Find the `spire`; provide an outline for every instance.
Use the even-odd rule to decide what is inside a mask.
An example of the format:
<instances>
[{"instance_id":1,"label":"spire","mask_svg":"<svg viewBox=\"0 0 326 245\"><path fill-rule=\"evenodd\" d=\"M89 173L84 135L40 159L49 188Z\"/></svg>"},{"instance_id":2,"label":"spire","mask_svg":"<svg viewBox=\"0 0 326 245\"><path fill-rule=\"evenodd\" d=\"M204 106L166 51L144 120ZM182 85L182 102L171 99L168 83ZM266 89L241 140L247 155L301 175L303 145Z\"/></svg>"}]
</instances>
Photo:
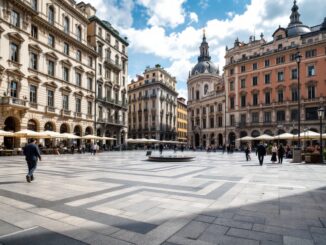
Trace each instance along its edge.
<instances>
[{"instance_id":1,"label":"spire","mask_svg":"<svg viewBox=\"0 0 326 245\"><path fill-rule=\"evenodd\" d=\"M299 9L298 4L297 6L297 2L298 1L294 0L294 2L293 6L291 10L292 12L290 16L290 22L289 26L290 26L298 24L302 24L302 22L300 20L300 15L298 11Z\"/></svg>"},{"instance_id":2,"label":"spire","mask_svg":"<svg viewBox=\"0 0 326 245\"><path fill-rule=\"evenodd\" d=\"M205 61L210 61L211 59L211 57L209 55L209 48L208 44L206 40L205 29L203 31L203 38L200 48L200 56L198 58L198 62Z\"/></svg>"}]
</instances>

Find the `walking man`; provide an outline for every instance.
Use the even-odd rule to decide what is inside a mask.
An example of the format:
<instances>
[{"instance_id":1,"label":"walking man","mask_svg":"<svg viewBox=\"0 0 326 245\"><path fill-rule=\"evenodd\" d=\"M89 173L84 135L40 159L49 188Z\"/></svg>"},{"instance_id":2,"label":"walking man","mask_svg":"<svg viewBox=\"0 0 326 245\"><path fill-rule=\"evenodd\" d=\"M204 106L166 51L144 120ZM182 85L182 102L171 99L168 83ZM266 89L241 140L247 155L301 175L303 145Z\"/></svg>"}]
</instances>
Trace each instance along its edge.
<instances>
[{"instance_id":1,"label":"walking man","mask_svg":"<svg viewBox=\"0 0 326 245\"><path fill-rule=\"evenodd\" d=\"M258 156L259 162L261 166L263 165L264 157L266 154L266 149L262 142L261 141L257 148L256 153L257 155L258 153Z\"/></svg>"},{"instance_id":2,"label":"walking man","mask_svg":"<svg viewBox=\"0 0 326 245\"><path fill-rule=\"evenodd\" d=\"M25 145L24 152L25 157L28 167L28 174L26 175L26 179L29 183L34 180L34 178L33 174L37 166L37 161L40 160L41 162L41 157L39 149L37 145L36 146L36 141L35 139L31 139L30 143L26 146Z\"/></svg>"}]
</instances>

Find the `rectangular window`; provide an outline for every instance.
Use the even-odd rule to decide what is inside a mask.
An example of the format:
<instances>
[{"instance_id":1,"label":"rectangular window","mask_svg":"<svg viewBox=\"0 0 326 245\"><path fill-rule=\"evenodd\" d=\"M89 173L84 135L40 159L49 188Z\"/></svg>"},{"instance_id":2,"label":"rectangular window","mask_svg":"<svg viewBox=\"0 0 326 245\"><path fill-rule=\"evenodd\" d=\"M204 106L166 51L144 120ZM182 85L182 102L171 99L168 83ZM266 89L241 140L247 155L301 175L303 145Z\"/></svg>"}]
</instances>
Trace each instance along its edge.
<instances>
[{"instance_id":1,"label":"rectangular window","mask_svg":"<svg viewBox=\"0 0 326 245\"><path fill-rule=\"evenodd\" d=\"M246 67L245 66L241 66L241 72L245 72L246 71Z\"/></svg>"},{"instance_id":2,"label":"rectangular window","mask_svg":"<svg viewBox=\"0 0 326 245\"><path fill-rule=\"evenodd\" d=\"M65 67L63 67L63 80L68 82L69 80L69 68Z\"/></svg>"},{"instance_id":3,"label":"rectangular window","mask_svg":"<svg viewBox=\"0 0 326 245\"><path fill-rule=\"evenodd\" d=\"M306 120L318 120L319 118L318 119L318 114L317 109L318 111L318 107L313 107L309 108L306 108L305 110L306 114L305 117L306 115Z\"/></svg>"},{"instance_id":4,"label":"rectangular window","mask_svg":"<svg viewBox=\"0 0 326 245\"><path fill-rule=\"evenodd\" d=\"M271 122L271 112L264 112L264 122L267 123Z\"/></svg>"},{"instance_id":5,"label":"rectangular window","mask_svg":"<svg viewBox=\"0 0 326 245\"><path fill-rule=\"evenodd\" d=\"M279 82L284 81L284 72L283 71L279 71L277 74L278 80Z\"/></svg>"},{"instance_id":6,"label":"rectangular window","mask_svg":"<svg viewBox=\"0 0 326 245\"><path fill-rule=\"evenodd\" d=\"M315 49L311 49L313 50L309 50L305 52L305 57L307 58L311 58L317 56L317 50Z\"/></svg>"},{"instance_id":7,"label":"rectangular window","mask_svg":"<svg viewBox=\"0 0 326 245\"><path fill-rule=\"evenodd\" d=\"M10 60L15 62L19 62L19 47L18 45L14 43L10 43Z\"/></svg>"},{"instance_id":8,"label":"rectangular window","mask_svg":"<svg viewBox=\"0 0 326 245\"><path fill-rule=\"evenodd\" d=\"M284 100L283 90L279 90L278 93L278 102L283 102Z\"/></svg>"},{"instance_id":9,"label":"rectangular window","mask_svg":"<svg viewBox=\"0 0 326 245\"><path fill-rule=\"evenodd\" d=\"M284 122L285 120L285 111L277 111L277 122Z\"/></svg>"},{"instance_id":10,"label":"rectangular window","mask_svg":"<svg viewBox=\"0 0 326 245\"><path fill-rule=\"evenodd\" d=\"M214 118L210 118L210 128L214 128Z\"/></svg>"},{"instance_id":11,"label":"rectangular window","mask_svg":"<svg viewBox=\"0 0 326 245\"><path fill-rule=\"evenodd\" d=\"M252 123L258 123L259 121L259 113L257 112L253 112L252 115Z\"/></svg>"},{"instance_id":12,"label":"rectangular window","mask_svg":"<svg viewBox=\"0 0 326 245\"><path fill-rule=\"evenodd\" d=\"M92 86L93 82L92 78L88 77L87 80L87 88L88 90L92 90Z\"/></svg>"},{"instance_id":13,"label":"rectangular window","mask_svg":"<svg viewBox=\"0 0 326 245\"><path fill-rule=\"evenodd\" d=\"M291 79L297 79L298 77L298 72L297 68L293 69L291 71Z\"/></svg>"},{"instance_id":14,"label":"rectangular window","mask_svg":"<svg viewBox=\"0 0 326 245\"><path fill-rule=\"evenodd\" d=\"M241 79L241 88L245 88L246 86L246 80L245 79Z\"/></svg>"},{"instance_id":15,"label":"rectangular window","mask_svg":"<svg viewBox=\"0 0 326 245\"><path fill-rule=\"evenodd\" d=\"M36 70L38 69L38 58L37 54L33 53L30 53L30 68Z\"/></svg>"},{"instance_id":16,"label":"rectangular window","mask_svg":"<svg viewBox=\"0 0 326 245\"><path fill-rule=\"evenodd\" d=\"M82 77L81 73L77 73L76 71L76 85L80 87L81 87Z\"/></svg>"},{"instance_id":17,"label":"rectangular window","mask_svg":"<svg viewBox=\"0 0 326 245\"><path fill-rule=\"evenodd\" d=\"M47 106L50 107L54 107L54 91L50 90L48 90L47 95L48 99L47 102Z\"/></svg>"},{"instance_id":18,"label":"rectangular window","mask_svg":"<svg viewBox=\"0 0 326 245\"><path fill-rule=\"evenodd\" d=\"M257 70L258 66L257 63L253 63L253 70Z\"/></svg>"},{"instance_id":19,"label":"rectangular window","mask_svg":"<svg viewBox=\"0 0 326 245\"><path fill-rule=\"evenodd\" d=\"M265 67L269 67L270 65L270 60L266 59L268 60L265 60Z\"/></svg>"},{"instance_id":20,"label":"rectangular window","mask_svg":"<svg viewBox=\"0 0 326 245\"><path fill-rule=\"evenodd\" d=\"M234 68L230 69L230 75L234 75L234 69L232 69Z\"/></svg>"},{"instance_id":21,"label":"rectangular window","mask_svg":"<svg viewBox=\"0 0 326 245\"><path fill-rule=\"evenodd\" d=\"M69 44L68 43L64 43L64 53L65 55L69 55Z\"/></svg>"},{"instance_id":22,"label":"rectangular window","mask_svg":"<svg viewBox=\"0 0 326 245\"><path fill-rule=\"evenodd\" d=\"M49 34L48 37L48 45L54 48L55 46L55 39L53 35Z\"/></svg>"},{"instance_id":23,"label":"rectangular window","mask_svg":"<svg viewBox=\"0 0 326 245\"><path fill-rule=\"evenodd\" d=\"M292 101L298 101L298 89L297 88L293 88L291 89Z\"/></svg>"},{"instance_id":24,"label":"rectangular window","mask_svg":"<svg viewBox=\"0 0 326 245\"><path fill-rule=\"evenodd\" d=\"M298 110L296 109L292 109L291 112L291 121L297 121L298 119Z\"/></svg>"},{"instance_id":25,"label":"rectangular window","mask_svg":"<svg viewBox=\"0 0 326 245\"><path fill-rule=\"evenodd\" d=\"M37 87L33 85L30 85L30 102L33 103L37 103Z\"/></svg>"},{"instance_id":26,"label":"rectangular window","mask_svg":"<svg viewBox=\"0 0 326 245\"><path fill-rule=\"evenodd\" d=\"M88 115L92 115L92 102L90 101L88 101L87 108L87 113Z\"/></svg>"},{"instance_id":27,"label":"rectangular window","mask_svg":"<svg viewBox=\"0 0 326 245\"><path fill-rule=\"evenodd\" d=\"M307 69L308 69L308 76L310 77L311 76L315 76L316 75L315 70L315 66L313 65L309 65Z\"/></svg>"},{"instance_id":28,"label":"rectangular window","mask_svg":"<svg viewBox=\"0 0 326 245\"><path fill-rule=\"evenodd\" d=\"M265 74L265 84L270 84L270 74Z\"/></svg>"},{"instance_id":29,"label":"rectangular window","mask_svg":"<svg viewBox=\"0 0 326 245\"><path fill-rule=\"evenodd\" d=\"M285 63L285 56L279 56L281 57L277 57L276 60L276 64L281 64Z\"/></svg>"},{"instance_id":30,"label":"rectangular window","mask_svg":"<svg viewBox=\"0 0 326 245\"><path fill-rule=\"evenodd\" d=\"M81 113L81 99L80 98L76 98L76 111L77 113Z\"/></svg>"},{"instance_id":31,"label":"rectangular window","mask_svg":"<svg viewBox=\"0 0 326 245\"><path fill-rule=\"evenodd\" d=\"M79 61L81 61L82 57L81 51L79 50L77 50L76 55L76 59Z\"/></svg>"},{"instance_id":32,"label":"rectangular window","mask_svg":"<svg viewBox=\"0 0 326 245\"><path fill-rule=\"evenodd\" d=\"M219 116L221 117L218 117L218 127L222 127L223 125L223 117Z\"/></svg>"},{"instance_id":33,"label":"rectangular window","mask_svg":"<svg viewBox=\"0 0 326 245\"><path fill-rule=\"evenodd\" d=\"M230 91L234 91L234 82L232 80L230 83Z\"/></svg>"},{"instance_id":34,"label":"rectangular window","mask_svg":"<svg viewBox=\"0 0 326 245\"><path fill-rule=\"evenodd\" d=\"M257 106L258 104L258 94L253 94L253 106Z\"/></svg>"},{"instance_id":35,"label":"rectangular window","mask_svg":"<svg viewBox=\"0 0 326 245\"><path fill-rule=\"evenodd\" d=\"M256 76L255 75L252 79L252 86L257 86L258 84L258 77Z\"/></svg>"},{"instance_id":36,"label":"rectangular window","mask_svg":"<svg viewBox=\"0 0 326 245\"><path fill-rule=\"evenodd\" d=\"M67 95L63 95L63 109L65 110L69 110L69 96Z\"/></svg>"},{"instance_id":37,"label":"rectangular window","mask_svg":"<svg viewBox=\"0 0 326 245\"><path fill-rule=\"evenodd\" d=\"M230 115L230 126L235 126L235 116L234 115Z\"/></svg>"},{"instance_id":38,"label":"rectangular window","mask_svg":"<svg viewBox=\"0 0 326 245\"><path fill-rule=\"evenodd\" d=\"M241 98L241 107L246 107L246 95L242 95Z\"/></svg>"},{"instance_id":39,"label":"rectangular window","mask_svg":"<svg viewBox=\"0 0 326 245\"><path fill-rule=\"evenodd\" d=\"M270 92L265 92L265 104L269 105L271 103L270 96Z\"/></svg>"},{"instance_id":40,"label":"rectangular window","mask_svg":"<svg viewBox=\"0 0 326 245\"><path fill-rule=\"evenodd\" d=\"M48 75L53 76L55 75L55 65L54 61L50 60L48 60Z\"/></svg>"},{"instance_id":41,"label":"rectangular window","mask_svg":"<svg viewBox=\"0 0 326 245\"><path fill-rule=\"evenodd\" d=\"M240 122L244 127L246 123L247 114L246 116L246 114L241 114L240 117Z\"/></svg>"},{"instance_id":42,"label":"rectangular window","mask_svg":"<svg viewBox=\"0 0 326 245\"><path fill-rule=\"evenodd\" d=\"M88 66L93 67L93 61L92 57L89 56L88 59Z\"/></svg>"},{"instance_id":43,"label":"rectangular window","mask_svg":"<svg viewBox=\"0 0 326 245\"><path fill-rule=\"evenodd\" d=\"M315 86L314 85L310 85L309 87L308 85L308 99L314 99L315 97Z\"/></svg>"},{"instance_id":44,"label":"rectangular window","mask_svg":"<svg viewBox=\"0 0 326 245\"><path fill-rule=\"evenodd\" d=\"M20 26L20 17L19 13L13 10L11 12L11 24L14 26L19 28Z\"/></svg>"},{"instance_id":45,"label":"rectangular window","mask_svg":"<svg viewBox=\"0 0 326 245\"><path fill-rule=\"evenodd\" d=\"M234 109L235 108L234 97L231 97L230 100L230 109Z\"/></svg>"},{"instance_id":46,"label":"rectangular window","mask_svg":"<svg viewBox=\"0 0 326 245\"><path fill-rule=\"evenodd\" d=\"M102 65L100 64L98 64L98 69L99 75L102 75Z\"/></svg>"},{"instance_id":47,"label":"rectangular window","mask_svg":"<svg viewBox=\"0 0 326 245\"><path fill-rule=\"evenodd\" d=\"M38 38L38 29L35 25L31 25L31 36L36 39Z\"/></svg>"}]
</instances>

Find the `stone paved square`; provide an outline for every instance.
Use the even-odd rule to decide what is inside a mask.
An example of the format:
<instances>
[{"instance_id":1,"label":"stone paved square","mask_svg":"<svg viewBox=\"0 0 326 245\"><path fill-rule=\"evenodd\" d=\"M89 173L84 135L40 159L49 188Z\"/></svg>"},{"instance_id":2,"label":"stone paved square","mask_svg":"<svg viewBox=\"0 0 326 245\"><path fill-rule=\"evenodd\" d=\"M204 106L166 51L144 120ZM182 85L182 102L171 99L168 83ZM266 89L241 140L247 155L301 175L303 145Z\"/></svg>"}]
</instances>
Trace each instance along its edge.
<instances>
[{"instance_id":1,"label":"stone paved square","mask_svg":"<svg viewBox=\"0 0 326 245\"><path fill-rule=\"evenodd\" d=\"M195 161L182 163L152 162L146 161L145 151L127 151L123 152L107 152L92 156L88 154L62 155L58 156L44 155L35 173L36 180L30 184L25 181L26 164L22 156L0 158L0 244L33 244L69 244L207 244L285 244L326 244L326 165L292 164L287 159L283 165L270 163L267 156L264 166L259 166L257 158L252 153L252 161L246 162L244 153L224 154L220 152L185 152L184 155L196 155Z\"/></svg>"}]
</instances>

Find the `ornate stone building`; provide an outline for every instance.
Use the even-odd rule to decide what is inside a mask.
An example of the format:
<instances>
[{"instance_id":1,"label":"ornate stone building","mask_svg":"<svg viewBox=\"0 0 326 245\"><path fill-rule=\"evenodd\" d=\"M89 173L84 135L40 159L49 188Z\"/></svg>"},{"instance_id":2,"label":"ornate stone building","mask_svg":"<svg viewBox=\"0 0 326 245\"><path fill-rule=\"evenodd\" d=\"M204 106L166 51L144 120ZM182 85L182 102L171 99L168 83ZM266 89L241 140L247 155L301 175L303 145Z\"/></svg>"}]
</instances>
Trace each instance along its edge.
<instances>
[{"instance_id":1,"label":"ornate stone building","mask_svg":"<svg viewBox=\"0 0 326 245\"><path fill-rule=\"evenodd\" d=\"M225 128L224 118L225 112L224 107L225 96L223 79L219 74L219 70L211 60L209 53L209 47L204 33L202 42L200 46L200 55L198 58L198 62L190 73L187 83L188 93L188 143L189 145L197 148L210 146L215 147L222 146L225 142L224 138Z\"/></svg>"},{"instance_id":2,"label":"ornate stone building","mask_svg":"<svg viewBox=\"0 0 326 245\"><path fill-rule=\"evenodd\" d=\"M187 121L187 107L185 98L180 97L178 98L177 99L177 140L181 142L186 142L187 144L187 128L188 130Z\"/></svg>"},{"instance_id":3,"label":"ornate stone building","mask_svg":"<svg viewBox=\"0 0 326 245\"><path fill-rule=\"evenodd\" d=\"M38 131L49 130L73 133L80 135L90 134L94 132L95 62L97 54L87 41L88 14L80 5L68 0L9 0L0 0L0 129L11 131L16 131L27 128ZM4 145L9 148L21 146L20 139L4 137Z\"/></svg>"},{"instance_id":4,"label":"ornate stone building","mask_svg":"<svg viewBox=\"0 0 326 245\"><path fill-rule=\"evenodd\" d=\"M326 18L321 25L309 27L301 22L296 1L294 1L288 27L280 27L274 32L272 41L267 42L262 33L259 40L251 36L248 43L241 42L237 39L231 49L227 49L226 54L225 77L227 104L227 131L229 143L236 143L235 139L249 135L255 137L263 134L276 135L286 132L296 133L298 129L298 116L300 112L301 124L301 131L307 129L319 131L319 123L317 109L326 104L326 49ZM296 59L298 51L301 55L301 61L299 65L299 74ZM300 97L298 93L298 74L300 78ZM298 112L298 98L301 102L301 110Z\"/></svg>"},{"instance_id":5,"label":"ornate stone building","mask_svg":"<svg viewBox=\"0 0 326 245\"><path fill-rule=\"evenodd\" d=\"M117 140L112 143L120 144L124 144L127 136L127 94L128 61L127 48L128 44L127 39L120 36L118 31L113 28L109 22L101 20L94 15L91 16L88 28L88 40L92 46L95 46L98 53L96 68L96 109L95 113L96 117L96 122L97 136L117 137ZM112 141L105 142L109 145L113 142Z\"/></svg>"},{"instance_id":6,"label":"ornate stone building","mask_svg":"<svg viewBox=\"0 0 326 245\"><path fill-rule=\"evenodd\" d=\"M133 81L128 85L129 107L128 117L129 127L129 138L151 138L159 140L176 140L177 133L176 129L177 115L177 104L176 79L173 77L159 65L154 66L156 67L145 69L144 76L138 76L138 81Z\"/></svg>"}]
</instances>

